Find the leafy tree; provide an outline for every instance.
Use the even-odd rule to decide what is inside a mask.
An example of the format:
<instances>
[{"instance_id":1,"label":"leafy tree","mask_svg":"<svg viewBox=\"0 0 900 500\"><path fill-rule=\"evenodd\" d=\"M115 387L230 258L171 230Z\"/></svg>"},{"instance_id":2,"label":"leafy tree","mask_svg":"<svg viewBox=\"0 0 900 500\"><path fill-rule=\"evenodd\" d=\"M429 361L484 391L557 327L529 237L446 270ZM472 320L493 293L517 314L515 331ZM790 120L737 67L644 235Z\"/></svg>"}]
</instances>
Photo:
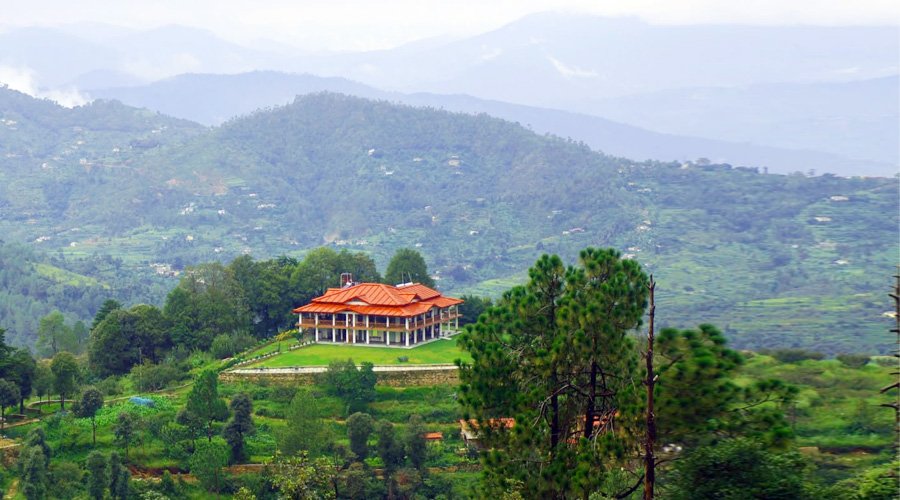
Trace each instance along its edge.
<instances>
[{"instance_id":1,"label":"leafy tree","mask_svg":"<svg viewBox=\"0 0 900 500\"><path fill-rule=\"evenodd\" d=\"M34 359L26 349L16 349L12 353L4 370L6 378L16 384L19 389L20 393L19 401L20 413L24 413L24 400L32 394L36 375L37 365Z\"/></svg>"},{"instance_id":2,"label":"leafy tree","mask_svg":"<svg viewBox=\"0 0 900 500\"><path fill-rule=\"evenodd\" d=\"M358 412L349 416L347 420L347 429L350 446L351 451L356 455L358 461L362 461L366 459L368 455L368 439L374 429L374 420L369 414Z\"/></svg>"},{"instance_id":3,"label":"leafy tree","mask_svg":"<svg viewBox=\"0 0 900 500\"><path fill-rule=\"evenodd\" d=\"M47 459L44 455L42 449L38 446L30 446L24 448L18 460L21 464L22 492L27 500L43 500L47 494Z\"/></svg>"},{"instance_id":4,"label":"leafy tree","mask_svg":"<svg viewBox=\"0 0 900 500\"><path fill-rule=\"evenodd\" d=\"M61 409L65 410L65 398L76 390L76 379L79 370L77 362L74 356L68 352L59 352L53 358L50 367L54 378L53 385L56 392L60 395L61 405Z\"/></svg>"},{"instance_id":5,"label":"leafy tree","mask_svg":"<svg viewBox=\"0 0 900 500\"><path fill-rule=\"evenodd\" d=\"M302 451L294 455L288 455L281 453L277 453L271 462L267 464L265 473L268 480L275 490L281 494L281 498L293 500L318 499L325 500L337 498L333 487L335 483L334 468L325 457L310 459L307 451Z\"/></svg>"},{"instance_id":6,"label":"leafy tree","mask_svg":"<svg viewBox=\"0 0 900 500\"><path fill-rule=\"evenodd\" d=\"M259 338L271 336L289 327L297 320L290 310L298 305L293 303L296 298L291 286L291 277L299 264L296 259L284 256L271 260L256 262L247 254L233 260L228 266L240 285L248 302L248 306L252 316L254 335Z\"/></svg>"},{"instance_id":7,"label":"leafy tree","mask_svg":"<svg viewBox=\"0 0 900 500\"><path fill-rule=\"evenodd\" d=\"M16 405L20 398L19 388L13 383L3 379L0 379L0 432L5 428L5 408Z\"/></svg>"},{"instance_id":8,"label":"leafy tree","mask_svg":"<svg viewBox=\"0 0 900 500\"><path fill-rule=\"evenodd\" d=\"M227 465L228 457L228 453L227 446L217 440L216 442L199 443L190 460L190 471L199 480L201 484L206 490L220 492L222 468Z\"/></svg>"},{"instance_id":9,"label":"leafy tree","mask_svg":"<svg viewBox=\"0 0 900 500\"><path fill-rule=\"evenodd\" d=\"M491 307L493 303L491 297L481 297L473 295L465 295L465 294L460 297L464 302L459 305L459 311L462 316L460 319L460 325L464 325L476 322L478 318L487 308Z\"/></svg>"},{"instance_id":10,"label":"leafy tree","mask_svg":"<svg viewBox=\"0 0 900 500\"><path fill-rule=\"evenodd\" d=\"M46 436L41 426L33 429L27 434L23 444L23 448L37 447L40 449L45 461L44 467L45 469L49 467L52 451L46 441Z\"/></svg>"},{"instance_id":11,"label":"leafy tree","mask_svg":"<svg viewBox=\"0 0 900 500\"><path fill-rule=\"evenodd\" d=\"M419 471L423 469L427 455L427 445L425 437L426 430L424 425L424 421L420 415L414 414L410 416L408 425L406 430L405 443L406 454L409 459L412 466Z\"/></svg>"},{"instance_id":12,"label":"leafy tree","mask_svg":"<svg viewBox=\"0 0 900 500\"><path fill-rule=\"evenodd\" d=\"M74 350L71 352L79 354L85 351L89 338L89 331L83 321L78 320L72 326L72 338L74 342Z\"/></svg>"},{"instance_id":13,"label":"leafy tree","mask_svg":"<svg viewBox=\"0 0 900 500\"><path fill-rule=\"evenodd\" d=\"M58 311L54 311L41 319L38 330L38 339L36 345L37 350L40 355L47 357L55 356L58 352L63 351L75 352L77 349L77 343L71 328L65 324L65 319L62 313Z\"/></svg>"},{"instance_id":14,"label":"leafy tree","mask_svg":"<svg viewBox=\"0 0 900 500\"><path fill-rule=\"evenodd\" d=\"M204 422L209 443L214 435L213 428L213 421L224 421L228 416L228 409L226 403L218 394L218 374L213 370L204 370L197 378L188 397L185 409Z\"/></svg>"},{"instance_id":15,"label":"leafy tree","mask_svg":"<svg viewBox=\"0 0 900 500\"><path fill-rule=\"evenodd\" d=\"M86 467L88 474L88 491L91 498L95 500L103 500L107 486L109 483L107 458L99 451L95 450L88 455L86 462Z\"/></svg>"},{"instance_id":16,"label":"leafy tree","mask_svg":"<svg viewBox=\"0 0 900 500\"><path fill-rule=\"evenodd\" d=\"M424 259L418 251L408 248L404 248L396 251L389 263L385 275L385 281L391 284L396 284L409 282L420 283L429 287L434 287L435 283L428 273Z\"/></svg>"},{"instance_id":17,"label":"leafy tree","mask_svg":"<svg viewBox=\"0 0 900 500\"><path fill-rule=\"evenodd\" d=\"M122 304L117 301L113 299L107 299L103 303L98 311L95 315L90 329L92 331L104 320L109 313L115 310L122 308Z\"/></svg>"},{"instance_id":18,"label":"leafy tree","mask_svg":"<svg viewBox=\"0 0 900 500\"><path fill-rule=\"evenodd\" d=\"M381 421L378 426L378 440L377 447L379 456L384 464L385 469L388 473L392 472L403 465L405 457L403 446L396 438L393 424L388 421Z\"/></svg>"},{"instance_id":19,"label":"leafy tree","mask_svg":"<svg viewBox=\"0 0 900 500\"><path fill-rule=\"evenodd\" d=\"M120 445L125 447L125 458L128 459L130 446L135 436L136 431L134 418L131 414L124 412L118 413L118 415L114 428L114 435L117 441Z\"/></svg>"},{"instance_id":20,"label":"leafy tree","mask_svg":"<svg viewBox=\"0 0 900 500\"><path fill-rule=\"evenodd\" d=\"M673 499L699 500L706 499L752 499L756 498L779 499L799 499L811 498L804 486L804 475L807 465L798 453L772 451L763 443L747 439L725 440L715 445L698 448L690 452L676 464L671 484L670 494Z\"/></svg>"},{"instance_id":21,"label":"leafy tree","mask_svg":"<svg viewBox=\"0 0 900 500\"><path fill-rule=\"evenodd\" d=\"M192 349L207 350L215 336L222 333L232 333L249 331L251 322L250 313L244 293L231 270L218 263L208 263L186 269L178 285L167 297L164 309L164 314L172 324L173 343Z\"/></svg>"},{"instance_id":22,"label":"leafy tree","mask_svg":"<svg viewBox=\"0 0 900 500\"><path fill-rule=\"evenodd\" d=\"M347 272L352 274L355 281L360 282L380 282L381 278L372 259L364 253L352 253L344 249L340 253L326 247L320 247L307 253L303 261L298 264L291 275L290 282L291 296L294 302L302 304L323 293L330 287L340 286L340 274Z\"/></svg>"},{"instance_id":23,"label":"leafy tree","mask_svg":"<svg viewBox=\"0 0 900 500\"><path fill-rule=\"evenodd\" d=\"M244 440L245 436L253 433L255 429L252 419L253 406L252 401L248 395L244 393L238 393L232 399L229 406L232 412L232 417L223 429L223 436L230 447L231 457L231 463L239 463L246 460L246 454Z\"/></svg>"},{"instance_id":24,"label":"leafy tree","mask_svg":"<svg viewBox=\"0 0 900 500\"><path fill-rule=\"evenodd\" d=\"M164 471L159 484L159 491L163 494L173 499L177 494L177 488L175 483L170 472L168 470Z\"/></svg>"},{"instance_id":25,"label":"leafy tree","mask_svg":"<svg viewBox=\"0 0 900 500\"><path fill-rule=\"evenodd\" d=\"M46 362L41 362L36 364L33 385L35 394L40 398L50 394L53 388L54 377L50 367Z\"/></svg>"},{"instance_id":26,"label":"leafy tree","mask_svg":"<svg viewBox=\"0 0 900 500\"><path fill-rule=\"evenodd\" d=\"M191 440L191 449L195 448L195 443L196 439L204 430L206 422L197 415L183 407L176 415L176 423L184 428Z\"/></svg>"},{"instance_id":27,"label":"leafy tree","mask_svg":"<svg viewBox=\"0 0 900 500\"><path fill-rule=\"evenodd\" d=\"M84 475L80 466L74 462L60 462L53 465L48 472L48 498L69 500L67 499L83 498L84 488Z\"/></svg>"},{"instance_id":28,"label":"leafy tree","mask_svg":"<svg viewBox=\"0 0 900 500\"><path fill-rule=\"evenodd\" d=\"M90 364L93 370L100 376L119 375L125 374L134 366L145 360L159 363L172 346L168 330L168 322L159 309L148 305L137 305L128 310L118 309L110 311L91 333L88 349Z\"/></svg>"},{"instance_id":29,"label":"leafy tree","mask_svg":"<svg viewBox=\"0 0 900 500\"><path fill-rule=\"evenodd\" d=\"M124 465L118 453L114 450L109 457L109 487L111 499L119 500L127 500L129 493L130 474L128 470ZM127 443L126 445L126 460L127 458Z\"/></svg>"},{"instance_id":30,"label":"leafy tree","mask_svg":"<svg viewBox=\"0 0 900 500\"><path fill-rule=\"evenodd\" d=\"M363 500L373 498L384 498L386 494L385 488L383 483L377 480L372 469L368 468L363 464L359 462L354 462L344 471L341 478L342 486L341 492L342 496L354 500Z\"/></svg>"},{"instance_id":31,"label":"leafy tree","mask_svg":"<svg viewBox=\"0 0 900 500\"><path fill-rule=\"evenodd\" d=\"M102 407L104 402L103 395L96 388L87 388L82 394L77 406L76 415L80 418L91 418L93 445L96 446L96 412Z\"/></svg>"},{"instance_id":32,"label":"leafy tree","mask_svg":"<svg viewBox=\"0 0 900 500\"><path fill-rule=\"evenodd\" d=\"M374 366L371 362L363 362L358 369L351 359L344 362L338 361L332 361L322 376L322 383L328 393L341 398L347 406L350 412L363 410L370 402L374 401L376 396L375 387L378 379L373 370Z\"/></svg>"},{"instance_id":33,"label":"leafy tree","mask_svg":"<svg viewBox=\"0 0 900 500\"><path fill-rule=\"evenodd\" d=\"M332 441L330 431L322 421L315 398L303 390L298 390L285 411L286 426L277 432L278 448L280 452L286 455L293 455L301 451L307 451L311 453L317 453L325 449Z\"/></svg>"}]
</instances>

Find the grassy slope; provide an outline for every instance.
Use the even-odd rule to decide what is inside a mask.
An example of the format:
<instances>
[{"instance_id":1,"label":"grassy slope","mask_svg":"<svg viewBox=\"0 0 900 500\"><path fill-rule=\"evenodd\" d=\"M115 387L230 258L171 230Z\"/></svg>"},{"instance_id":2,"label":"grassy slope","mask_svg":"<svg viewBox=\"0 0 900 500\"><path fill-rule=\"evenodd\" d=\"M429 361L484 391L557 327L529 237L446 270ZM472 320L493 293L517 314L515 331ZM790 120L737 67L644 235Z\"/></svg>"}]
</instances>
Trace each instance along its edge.
<instances>
[{"instance_id":1,"label":"grassy slope","mask_svg":"<svg viewBox=\"0 0 900 500\"><path fill-rule=\"evenodd\" d=\"M377 365L406 364L430 364L453 363L457 358L467 359L466 355L457 347L454 339L436 341L410 349L400 348L351 346L316 344L303 347L262 361L251 367L259 367L327 366L331 361L351 359L356 363L371 362ZM408 357L408 361L402 363L397 359L404 356ZM262 353L249 353L250 356Z\"/></svg>"}]
</instances>

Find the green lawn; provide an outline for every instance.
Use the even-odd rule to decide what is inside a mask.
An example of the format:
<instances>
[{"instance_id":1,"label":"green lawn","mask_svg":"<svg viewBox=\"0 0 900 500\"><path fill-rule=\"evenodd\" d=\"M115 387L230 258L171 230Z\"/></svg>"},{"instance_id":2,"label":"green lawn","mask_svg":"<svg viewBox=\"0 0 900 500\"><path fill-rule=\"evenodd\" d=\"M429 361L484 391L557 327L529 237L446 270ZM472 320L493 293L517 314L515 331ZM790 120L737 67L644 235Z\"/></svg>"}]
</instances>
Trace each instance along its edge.
<instances>
[{"instance_id":1,"label":"green lawn","mask_svg":"<svg viewBox=\"0 0 900 500\"><path fill-rule=\"evenodd\" d=\"M306 366L324 366L335 360L345 360L349 358L358 363L367 361L379 365L402 364L431 364L452 363L458 358L469 360L468 354L462 351L457 347L455 338L444 339L409 349L399 348L354 346L315 344L306 346L262 361L250 367L283 367ZM403 356L408 357L408 361L402 363L397 359Z\"/></svg>"}]
</instances>

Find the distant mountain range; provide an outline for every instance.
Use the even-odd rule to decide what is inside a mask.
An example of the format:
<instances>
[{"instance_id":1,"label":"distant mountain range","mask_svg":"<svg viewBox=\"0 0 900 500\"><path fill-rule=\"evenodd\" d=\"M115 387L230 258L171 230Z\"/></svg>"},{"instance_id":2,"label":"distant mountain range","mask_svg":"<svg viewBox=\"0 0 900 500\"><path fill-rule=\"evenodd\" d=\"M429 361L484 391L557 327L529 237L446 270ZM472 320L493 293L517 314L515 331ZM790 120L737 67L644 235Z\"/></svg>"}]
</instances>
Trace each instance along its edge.
<instances>
[{"instance_id":1,"label":"distant mountain range","mask_svg":"<svg viewBox=\"0 0 900 500\"><path fill-rule=\"evenodd\" d=\"M107 254L123 261L122 271L159 269L163 274L187 264L232 258L246 252L262 259L284 254L296 256L319 244L367 252L383 266L396 249L409 246L422 252L442 289L455 293L497 293L525 279L525 270L542 252L554 252L571 261L584 246L612 246L637 259L660 281L658 318L666 325L689 326L708 320L724 328L738 347L803 346L833 353L851 351L887 352L892 346L884 313L883 291L897 261L898 180L771 175L709 162L638 162L601 154L575 141L539 135L517 124L491 117L404 106L331 93L309 94L281 107L258 111L213 128L108 101L69 110L7 89L0 89L0 230L7 241L27 242L37 249L71 258Z\"/></svg>"},{"instance_id":2,"label":"distant mountain range","mask_svg":"<svg viewBox=\"0 0 900 500\"><path fill-rule=\"evenodd\" d=\"M719 163L765 167L772 172L786 173L811 170L849 175L892 175L896 169L891 161L853 160L836 154L806 149L796 149L661 133L591 115L480 99L464 95L443 95L427 93L406 94L383 91L341 78L329 78L273 72L254 72L234 75L191 74L178 76L146 85L91 90L87 93L93 98L116 99L128 104L211 125L261 109L289 103L298 95L324 91L338 92L368 98L467 113L484 113L522 124L539 133L548 133L585 142L593 148L609 154L640 160L651 159L684 161L707 158ZM897 124L883 123L883 129L871 130L866 143L881 141L876 150L888 150L900 140L900 133L890 136ZM851 143L860 152L864 147L848 138L864 135L861 129L834 143ZM715 107L685 109L685 116L714 113ZM635 116L645 116L648 112L644 101L632 98L638 103L632 107L645 106ZM681 109L674 99L673 114Z\"/></svg>"},{"instance_id":3,"label":"distant mountain range","mask_svg":"<svg viewBox=\"0 0 900 500\"><path fill-rule=\"evenodd\" d=\"M144 32L103 25L75 25L58 28L20 28L0 34L0 77L4 67L34 77L36 88L90 90L93 96L116 96L125 102L213 124L255 109L289 102L295 95L314 90L327 90L470 112L487 112L533 126L533 130L576 138L608 152L632 157L682 160L703 157L738 165L765 166L780 172L804 171L833 172L843 175L894 175L900 168L898 97L899 27L851 27L702 25L682 26L653 25L634 19L548 13L532 15L493 31L458 40L429 39L388 50L359 53L309 53L287 47L249 48L224 40L207 31L172 25ZM362 84L335 79L303 83L298 77L259 73L241 80L192 77L157 81L180 74L237 74L263 70L346 78ZM228 93L217 87L235 83L247 94ZM178 100L164 101L152 95L158 91ZM203 112L193 102L198 98L207 104ZM211 85L208 98L197 85ZM228 95L230 102L215 101L214 97ZM261 74L274 81L261 82Z\"/></svg>"}]
</instances>

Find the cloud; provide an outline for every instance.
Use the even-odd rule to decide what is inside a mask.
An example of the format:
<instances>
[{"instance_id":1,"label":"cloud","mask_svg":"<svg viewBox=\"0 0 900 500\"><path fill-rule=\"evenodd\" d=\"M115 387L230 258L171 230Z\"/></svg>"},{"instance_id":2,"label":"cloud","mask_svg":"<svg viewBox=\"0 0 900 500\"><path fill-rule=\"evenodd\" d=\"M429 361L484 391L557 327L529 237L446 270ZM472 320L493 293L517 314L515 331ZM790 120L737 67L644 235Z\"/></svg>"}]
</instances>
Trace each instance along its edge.
<instances>
[{"instance_id":1,"label":"cloud","mask_svg":"<svg viewBox=\"0 0 900 500\"><path fill-rule=\"evenodd\" d=\"M0 85L4 85L9 88L29 95L36 98L53 100L61 106L72 107L83 105L91 101L74 88L60 89L43 89L38 86L35 72L31 69L26 67L17 67L0 65Z\"/></svg>"},{"instance_id":2,"label":"cloud","mask_svg":"<svg viewBox=\"0 0 900 500\"><path fill-rule=\"evenodd\" d=\"M547 56L548 60L552 63L555 68L563 77L568 79L577 78L596 78L600 75L596 71L579 68L575 66L570 66L565 64L552 56Z\"/></svg>"}]
</instances>

